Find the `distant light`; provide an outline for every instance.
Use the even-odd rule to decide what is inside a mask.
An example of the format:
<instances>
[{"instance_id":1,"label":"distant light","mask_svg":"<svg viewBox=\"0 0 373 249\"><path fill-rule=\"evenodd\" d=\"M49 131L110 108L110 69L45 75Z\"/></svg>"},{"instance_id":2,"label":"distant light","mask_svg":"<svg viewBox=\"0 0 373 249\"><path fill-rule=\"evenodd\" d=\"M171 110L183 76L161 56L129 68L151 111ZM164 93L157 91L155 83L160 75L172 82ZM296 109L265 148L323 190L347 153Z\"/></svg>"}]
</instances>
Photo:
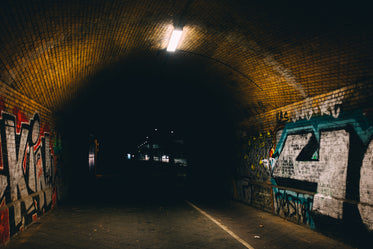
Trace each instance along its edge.
<instances>
[{"instance_id":1,"label":"distant light","mask_svg":"<svg viewBox=\"0 0 373 249\"><path fill-rule=\"evenodd\" d=\"M175 131L171 131L172 135L174 132Z\"/></svg>"},{"instance_id":2,"label":"distant light","mask_svg":"<svg viewBox=\"0 0 373 249\"><path fill-rule=\"evenodd\" d=\"M181 30L174 29L171 36L167 49L168 52L175 52L178 44L179 42L183 31Z\"/></svg>"},{"instance_id":3,"label":"distant light","mask_svg":"<svg viewBox=\"0 0 373 249\"><path fill-rule=\"evenodd\" d=\"M162 162L166 162L169 163L169 156L165 155L162 155L162 159L161 160Z\"/></svg>"},{"instance_id":4,"label":"distant light","mask_svg":"<svg viewBox=\"0 0 373 249\"><path fill-rule=\"evenodd\" d=\"M127 159L131 159L131 154L128 153L127 155Z\"/></svg>"}]
</instances>

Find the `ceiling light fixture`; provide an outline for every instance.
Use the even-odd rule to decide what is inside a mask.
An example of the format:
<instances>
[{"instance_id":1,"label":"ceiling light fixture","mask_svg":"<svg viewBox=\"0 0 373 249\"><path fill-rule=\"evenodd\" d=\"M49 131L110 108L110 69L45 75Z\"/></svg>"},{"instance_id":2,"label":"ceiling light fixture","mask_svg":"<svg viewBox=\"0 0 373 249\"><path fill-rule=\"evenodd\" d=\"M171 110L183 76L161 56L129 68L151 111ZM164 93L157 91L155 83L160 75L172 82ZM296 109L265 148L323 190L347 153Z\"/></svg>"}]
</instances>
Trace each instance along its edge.
<instances>
[{"instance_id":1,"label":"ceiling light fixture","mask_svg":"<svg viewBox=\"0 0 373 249\"><path fill-rule=\"evenodd\" d=\"M182 35L182 33L183 31L179 29L174 29L171 36L167 49L168 52L175 52L178 44Z\"/></svg>"}]
</instances>

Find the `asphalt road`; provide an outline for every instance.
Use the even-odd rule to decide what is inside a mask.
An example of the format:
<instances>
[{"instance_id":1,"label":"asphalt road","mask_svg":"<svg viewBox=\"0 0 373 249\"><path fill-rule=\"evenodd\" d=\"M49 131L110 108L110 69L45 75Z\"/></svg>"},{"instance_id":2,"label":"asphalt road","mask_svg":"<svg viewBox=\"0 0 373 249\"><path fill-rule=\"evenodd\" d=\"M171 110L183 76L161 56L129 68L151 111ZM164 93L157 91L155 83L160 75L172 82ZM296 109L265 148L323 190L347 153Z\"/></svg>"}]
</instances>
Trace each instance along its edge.
<instances>
[{"instance_id":1,"label":"asphalt road","mask_svg":"<svg viewBox=\"0 0 373 249\"><path fill-rule=\"evenodd\" d=\"M346 249L350 247L305 228L287 221L268 213L249 207L244 204L230 201L223 203L207 203L187 202L183 200L167 201L154 199L121 203L109 203L97 201L93 203L76 203L60 206L45 215L23 232L13 238L5 247L9 249L33 249L54 248L58 249L103 248L107 249L114 248L151 248L194 249L213 248L232 249L293 248L331 248Z\"/></svg>"}]
</instances>

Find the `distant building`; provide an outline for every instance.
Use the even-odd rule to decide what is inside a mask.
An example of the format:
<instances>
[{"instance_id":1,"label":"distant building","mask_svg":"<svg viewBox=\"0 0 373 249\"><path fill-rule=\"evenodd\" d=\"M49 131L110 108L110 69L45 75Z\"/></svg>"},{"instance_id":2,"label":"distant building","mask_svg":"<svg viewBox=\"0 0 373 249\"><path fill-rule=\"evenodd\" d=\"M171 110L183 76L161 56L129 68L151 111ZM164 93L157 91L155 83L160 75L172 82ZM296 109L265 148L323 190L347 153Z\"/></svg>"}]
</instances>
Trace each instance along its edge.
<instances>
[{"instance_id":1,"label":"distant building","mask_svg":"<svg viewBox=\"0 0 373 249\"><path fill-rule=\"evenodd\" d=\"M164 132L156 130L150 136L146 137L144 142L137 146L137 152L133 153L127 155L127 159L133 160L146 161L160 162L169 164L171 166L180 166L187 167L187 158L185 150L184 140L179 136L172 131Z\"/></svg>"}]
</instances>

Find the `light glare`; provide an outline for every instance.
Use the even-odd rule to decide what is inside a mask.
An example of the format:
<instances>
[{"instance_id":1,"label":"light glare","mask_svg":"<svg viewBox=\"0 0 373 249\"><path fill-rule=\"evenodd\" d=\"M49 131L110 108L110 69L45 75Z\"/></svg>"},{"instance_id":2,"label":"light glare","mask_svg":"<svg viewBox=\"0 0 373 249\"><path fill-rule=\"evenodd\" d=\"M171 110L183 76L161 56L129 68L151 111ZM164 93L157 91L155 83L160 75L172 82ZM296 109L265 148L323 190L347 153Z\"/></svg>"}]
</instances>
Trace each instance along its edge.
<instances>
[{"instance_id":1,"label":"light glare","mask_svg":"<svg viewBox=\"0 0 373 249\"><path fill-rule=\"evenodd\" d=\"M173 52L175 51L180 39L182 34L182 30L177 30L175 29L172 33L167 49L168 52Z\"/></svg>"}]
</instances>

